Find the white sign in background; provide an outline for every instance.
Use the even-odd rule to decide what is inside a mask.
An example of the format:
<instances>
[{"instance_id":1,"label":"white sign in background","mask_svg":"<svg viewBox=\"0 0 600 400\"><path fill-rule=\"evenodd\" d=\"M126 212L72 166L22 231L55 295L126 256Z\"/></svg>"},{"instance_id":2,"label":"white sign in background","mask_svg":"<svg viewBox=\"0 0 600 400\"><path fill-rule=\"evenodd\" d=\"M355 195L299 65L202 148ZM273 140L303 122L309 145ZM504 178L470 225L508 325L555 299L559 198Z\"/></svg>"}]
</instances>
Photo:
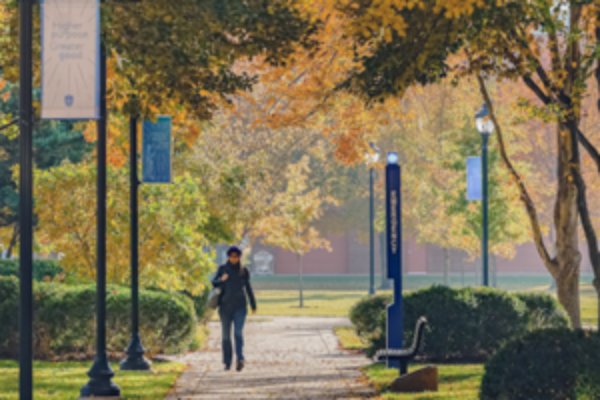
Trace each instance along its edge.
<instances>
[{"instance_id":1,"label":"white sign in background","mask_svg":"<svg viewBox=\"0 0 600 400\"><path fill-rule=\"evenodd\" d=\"M100 19L99 0L41 0L42 56L41 102L43 119L99 119L100 91L100 44L99 37Z\"/></svg>"}]
</instances>

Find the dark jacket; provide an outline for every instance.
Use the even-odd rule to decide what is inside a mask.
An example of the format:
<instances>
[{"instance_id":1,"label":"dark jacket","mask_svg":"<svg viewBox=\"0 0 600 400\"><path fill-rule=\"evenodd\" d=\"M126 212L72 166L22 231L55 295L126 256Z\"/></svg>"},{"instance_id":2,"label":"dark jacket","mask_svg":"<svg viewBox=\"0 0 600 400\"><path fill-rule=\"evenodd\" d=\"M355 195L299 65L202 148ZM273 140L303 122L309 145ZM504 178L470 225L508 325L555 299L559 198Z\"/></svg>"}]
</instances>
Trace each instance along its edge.
<instances>
[{"instance_id":1,"label":"dark jacket","mask_svg":"<svg viewBox=\"0 0 600 400\"><path fill-rule=\"evenodd\" d=\"M219 300L219 306L222 311L232 312L247 306L246 295L249 299L252 310L256 310L256 302L250 282L250 272L245 268L240 272L241 267L240 264L234 265L228 262L226 264L219 267L217 273L212 281L213 286L221 288L222 291ZM229 278L223 282L222 277L226 272Z\"/></svg>"}]
</instances>

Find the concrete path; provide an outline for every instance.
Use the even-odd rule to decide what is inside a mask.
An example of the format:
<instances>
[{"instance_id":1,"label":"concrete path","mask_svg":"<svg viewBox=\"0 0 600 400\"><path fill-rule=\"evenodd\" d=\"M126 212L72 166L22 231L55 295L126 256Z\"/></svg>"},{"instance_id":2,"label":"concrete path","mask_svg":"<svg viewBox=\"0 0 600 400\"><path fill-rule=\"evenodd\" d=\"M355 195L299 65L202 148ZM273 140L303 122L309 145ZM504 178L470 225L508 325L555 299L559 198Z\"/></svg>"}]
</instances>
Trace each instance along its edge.
<instances>
[{"instance_id":1,"label":"concrete path","mask_svg":"<svg viewBox=\"0 0 600 400\"><path fill-rule=\"evenodd\" d=\"M167 396L167 400L202 399L348 399L367 398L374 395L371 389L361 382L359 367L369 363L363 356L350 354L340 349L339 343L332 329L336 326L349 325L349 321L345 318L265 317L247 321L245 328L245 346L246 368L240 373L234 371L226 372L223 369L220 345L220 324L213 322L209 325L211 331L207 350L189 354L177 360L190 365L178 380L175 389Z\"/></svg>"}]
</instances>

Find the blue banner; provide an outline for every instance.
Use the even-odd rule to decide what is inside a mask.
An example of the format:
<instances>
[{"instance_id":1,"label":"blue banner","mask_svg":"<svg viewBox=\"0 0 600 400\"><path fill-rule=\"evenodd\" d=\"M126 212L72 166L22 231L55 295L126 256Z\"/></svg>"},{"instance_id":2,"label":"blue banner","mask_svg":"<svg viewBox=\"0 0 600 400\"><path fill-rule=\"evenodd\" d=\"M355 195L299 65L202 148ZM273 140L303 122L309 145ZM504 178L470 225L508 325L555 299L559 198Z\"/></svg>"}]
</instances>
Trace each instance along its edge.
<instances>
[{"instance_id":1,"label":"blue banner","mask_svg":"<svg viewBox=\"0 0 600 400\"><path fill-rule=\"evenodd\" d=\"M171 117L167 116L159 116L156 123L149 121L144 121L142 128L142 181L145 183L171 183L172 169L171 160L172 156L171 123Z\"/></svg>"},{"instance_id":2,"label":"blue banner","mask_svg":"<svg viewBox=\"0 0 600 400\"><path fill-rule=\"evenodd\" d=\"M473 201L482 200L482 180L481 157L467 157L467 201Z\"/></svg>"},{"instance_id":3,"label":"blue banner","mask_svg":"<svg viewBox=\"0 0 600 400\"><path fill-rule=\"evenodd\" d=\"M386 210L388 265L388 278L393 279L394 297L394 303L388 306L387 313L387 349L402 349L403 345L403 317L402 294L402 252L401 219L401 170L399 165L395 164L389 164L386 168ZM400 364L398 360L392 360L388 359L388 368L399 368Z\"/></svg>"}]
</instances>

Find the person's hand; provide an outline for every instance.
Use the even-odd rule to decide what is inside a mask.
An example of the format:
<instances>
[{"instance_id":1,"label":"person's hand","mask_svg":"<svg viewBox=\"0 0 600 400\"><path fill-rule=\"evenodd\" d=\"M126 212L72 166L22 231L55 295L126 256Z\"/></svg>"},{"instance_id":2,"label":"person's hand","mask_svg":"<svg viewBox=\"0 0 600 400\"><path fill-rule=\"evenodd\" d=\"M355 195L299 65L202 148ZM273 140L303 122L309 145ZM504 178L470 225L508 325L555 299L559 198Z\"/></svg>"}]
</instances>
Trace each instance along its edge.
<instances>
[{"instance_id":1,"label":"person's hand","mask_svg":"<svg viewBox=\"0 0 600 400\"><path fill-rule=\"evenodd\" d=\"M256 314L257 310L255 308L253 311L252 309L252 314Z\"/></svg>"},{"instance_id":2,"label":"person's hand","mask_svg":"<svg viewBox=\"0 0 600 400\"><path fill-rule=\"evenodd\" d=\"M222 282L225 282L228 278L228 274L224 273L226 274L223 274L221 278Z\"/></svg>"}]
</instances>

